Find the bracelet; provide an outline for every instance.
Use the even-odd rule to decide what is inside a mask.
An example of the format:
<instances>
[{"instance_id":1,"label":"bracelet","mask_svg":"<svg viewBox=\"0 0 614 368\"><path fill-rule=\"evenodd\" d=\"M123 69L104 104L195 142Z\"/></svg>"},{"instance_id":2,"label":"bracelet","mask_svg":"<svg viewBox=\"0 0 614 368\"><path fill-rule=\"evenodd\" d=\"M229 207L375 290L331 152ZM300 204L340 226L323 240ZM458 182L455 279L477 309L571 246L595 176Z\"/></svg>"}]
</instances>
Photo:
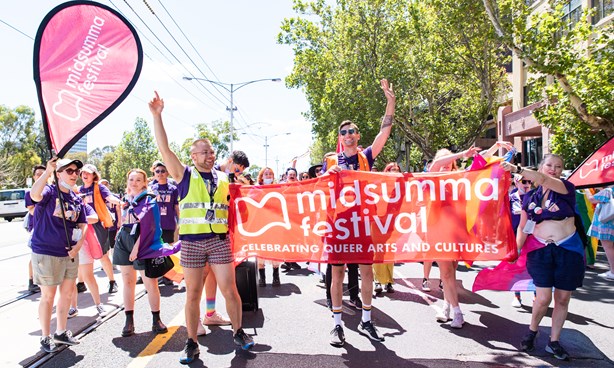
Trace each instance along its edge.
<instances>
[{"instance_id":1,"label":"bracelet","mask_svg":"<svg viewBox=\"0 0 614 368\"><path fill-rule=\"evenodd\" d=\"M521 175L524 170L520 165L521 164L517 164L516 167L516 173L520 175Z\"/></svg>"}]
</instances>

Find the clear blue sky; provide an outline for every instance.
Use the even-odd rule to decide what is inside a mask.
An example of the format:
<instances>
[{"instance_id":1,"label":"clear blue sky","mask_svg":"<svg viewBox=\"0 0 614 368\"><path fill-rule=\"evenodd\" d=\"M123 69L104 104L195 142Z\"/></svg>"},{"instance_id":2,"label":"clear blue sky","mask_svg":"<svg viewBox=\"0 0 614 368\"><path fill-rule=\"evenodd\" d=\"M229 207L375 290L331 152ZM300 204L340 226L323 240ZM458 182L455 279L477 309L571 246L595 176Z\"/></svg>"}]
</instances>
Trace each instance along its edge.
<instances>
[{"instance_id":1,"label":"clear blue sky","mask_svg":"<svg viewBox=\"0 0 614 368\"><path fill-rule=\"evenodd\" d=\"M207 78L227 83L235 83L264 78L284 78L292 71L293 55L290 47L275 43L283 18L294 16L291 0L176 1L164 0L147 0L157 16L152 15L141 1L129 1L138 16L121 0L101 0L98 2L118 10L128 18L139 31L145 55L143 71L135 88L123 104L88 134L88 150L107 145L116 145L125 130L131 128L136 117L142 117L152 123L147 103L156 89L165 101L165 122L170 141L181 142L194 134L193 125L229 118L227 109L229 94L223 90L216 92L211 85L206 85L218 98L211 97L195 82L181 80L187 74L186 67L197 77L201 74L166 31L165 25ZM269 136L268 165L274 169L286 167L291 158L306 152L311 142L311 125L300 113L307 111L308 106L302 91L286 88L283 82L260 82L245 87L234 93L235 104L239 110L235 113L235 129L253 134L240 136L233 148L245 151L253 163L264 167L265 156L264 139L254 135ZM39 121L40 114L32 72L33 41L40 22L48 12L63 1L39 0L35 1L0 1L0 37L4 51L0 61L0 104L13 108L22 104L34 107ZM306 169L310 164L308 156L298 161L298 169ZM157 36L181 62L181 64L163 47ZM174 20L189 39L189 43L175 25ZM246 127L257 122L267 123ZM293 134L272 136L288 132ZM190 41L200 55L195 52Z\"/></svg>"}]
</instances>

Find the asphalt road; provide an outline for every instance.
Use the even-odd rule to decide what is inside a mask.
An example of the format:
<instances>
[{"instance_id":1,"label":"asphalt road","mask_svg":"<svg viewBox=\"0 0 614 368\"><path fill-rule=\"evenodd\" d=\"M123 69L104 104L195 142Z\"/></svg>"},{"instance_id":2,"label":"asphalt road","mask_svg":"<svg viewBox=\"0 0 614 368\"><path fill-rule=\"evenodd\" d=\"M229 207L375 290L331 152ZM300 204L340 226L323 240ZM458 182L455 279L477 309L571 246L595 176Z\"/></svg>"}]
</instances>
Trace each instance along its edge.
<instances>
[{"instance_id":1,"label":"asphalt road","mask_svg":"<svg viewBox=\"0 0 614 368\"><path fill-rule=\"evenodd\" d=\"M511 292L470 292L475 275L485 264L474 265L472 269L458 268L459 292L466 323L463 329L457 331L435 321L435 315L441 304L442 293L437 290L426 294L419 290L422 273L421 264L409 263L395 267L396 292L392 294L383 293L374 300L373 318L386 339L383 343L373 342L356 332L361 313L344 303L344 319L347 342L341 349L329 345L329 333L333 326L331 314L326 308L323 285L319 281L320 277L304 269L283 274L281 287L260 288L260 310L244 313L244 330L255 337L256 345L251 352L243 352L234 347L230 327L213 327L200 339L201 357L190 366L223 367L443 367L557 366L578 367L613 367L614 363L607 357L614 357L614 345L611 339L614 323L611 305L614 300L614 283L596 277L596 273L604 271L604 260L601 252L597 272L587 271L584 287L574 294L561 340L574 358L569 362L560 362L543 351L548 339L550 314L544 318L535 352L528 354L519 352L517 346L530 320L530 294L526 293L523 309L511 308ZM0 308L0 322L4 326L0 341L6 349L0 364L4 366L25 366L43 357L45 367L157 367L176 366L186 338L183 315L185 292L182 285L162 286L162 319L169 327L169 334L155 336L150 332L151 318L146 296L137 301L135 318L137 335L127 338L119 337L124 321L121 305L121 293L112 295L102 294L103 303L117 308L118 313L104 321L81 337L81 344L51 356L42 354L38 348L39 328L36 313L39 297L33 295ZM7 250L23 253L23 230L16 221L12 223L0 222L0 246L6 259L12 255ZM78 333L96 320L88 294L79 294L79 303L85 307L78 317L69 321L69 327ZM24 280L6 273L23 273L23 256L2 262L2 279ZM13 288L1 287L2 299L18 295L19 281ZM101 289L106 285L104 273L97 272ZM224 313L224 300L218 292L218 309ZM435 281L439 274L436 266L431 273ZM270 283L271 270L267 268ZM15 237L18 243L10 243Z\"/></svg>"}]
</instances>

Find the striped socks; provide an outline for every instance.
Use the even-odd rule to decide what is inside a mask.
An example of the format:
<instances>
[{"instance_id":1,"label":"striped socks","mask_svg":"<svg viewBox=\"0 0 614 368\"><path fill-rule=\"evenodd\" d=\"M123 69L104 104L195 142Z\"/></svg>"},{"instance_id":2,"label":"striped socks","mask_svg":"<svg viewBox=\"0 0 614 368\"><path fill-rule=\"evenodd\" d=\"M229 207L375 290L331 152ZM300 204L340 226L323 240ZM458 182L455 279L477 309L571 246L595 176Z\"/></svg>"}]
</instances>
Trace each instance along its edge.
<instances>
[{"instance_id":1,"label":"striped socks","mask_svg":"<svg viewBox=\"0 0 614 368\"><path fill-rule=\"evenodd\" d=\"M363 304L362 309L362 320L363 322L367 322L371 320L371 312L372 306L370 305Z\"/></svg>"}]
</instances>

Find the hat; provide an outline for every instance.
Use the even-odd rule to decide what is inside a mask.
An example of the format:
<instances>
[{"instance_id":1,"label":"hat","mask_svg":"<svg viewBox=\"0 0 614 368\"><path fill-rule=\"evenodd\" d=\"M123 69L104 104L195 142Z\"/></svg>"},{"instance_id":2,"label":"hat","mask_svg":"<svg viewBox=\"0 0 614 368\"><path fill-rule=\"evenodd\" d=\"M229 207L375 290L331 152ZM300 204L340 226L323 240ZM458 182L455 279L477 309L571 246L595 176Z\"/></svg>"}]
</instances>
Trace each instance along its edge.
<instances>
[{"instance_id":1,"label":"hat","mask_svg":"<svg viewBox=\"0 0 614 368\"><path fill-rule=\"evenodd\" d=\"M308 169L308 174L310 178L315 178L317 177L316 173L322 169L323 165L323 164L319 163L321 164L316 164L312 166Z\"/></svg>"},{"instance_id":2,"label":"hat","mask_svg":"<svg viewBox=\"0 0 614 368\"><path fill-rule=\"evenodd\" d=\"M154 171L157 167L162 166L166 168L166 166L162 161L158 160L157 160L152 164L151 171Z\"/></svg>"},{"instance_id":3,"label":"hat","mask_svg":"<svg viewBox=\"0 0 614 368\"><path fill-rule=\"evenodd\" d=\"M99 183L104 183L102 182L110 183L108 179L101 178L99 181Z\"/></svg>"},{"instance_id":4,"label":"hat","mask_svg":"<svg viewBox=\"0 0 614 368\"><path fill-rule=\"evenodd\" d=\"M56 171L60 172L64 170L67 167L72 164L75 164L77 167L79 169L83 167L83 163L80 160L76 159L72 159L67 158L63 159L57 160Z\"/></svg>"},{"instance_id":5,"label":"hat","mask_svg":"<svg viewBox=\"0 0 614 368\"><path fill-rule=\"evenodd\" d=\"M96 175L96 179L99 180L101 176L100 175L100 174L95 166L91 164L84 164L82 168L82 172L87 172Z\"/></svg>"}]
</instances>

